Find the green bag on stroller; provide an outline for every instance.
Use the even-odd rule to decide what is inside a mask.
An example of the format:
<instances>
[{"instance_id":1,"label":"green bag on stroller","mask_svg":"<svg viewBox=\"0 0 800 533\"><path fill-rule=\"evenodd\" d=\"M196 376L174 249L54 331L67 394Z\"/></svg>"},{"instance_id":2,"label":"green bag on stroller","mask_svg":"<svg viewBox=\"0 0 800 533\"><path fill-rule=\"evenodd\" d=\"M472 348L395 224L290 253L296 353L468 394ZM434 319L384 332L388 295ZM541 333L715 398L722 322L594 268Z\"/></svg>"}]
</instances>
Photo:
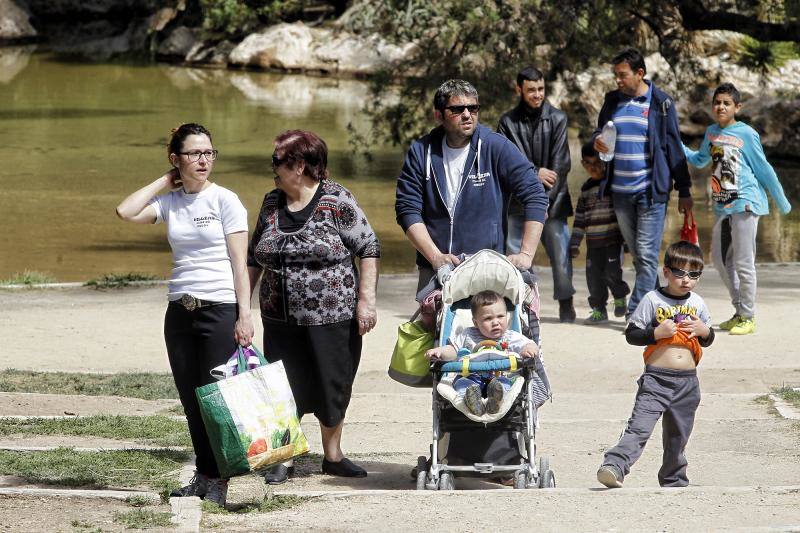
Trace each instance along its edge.
<instances>
[{"instance_id":1,"label":"green bag on stroller","mask_svg":"<svg viewBox=\"0 0 800 533\"><path fill-rule=\"evenodd\" d=\"M427 350L434 347L434 333L425 329L421 321L409 321L399 326L397 339L392 356L388 373L391 378L405 385L416 387L432 387L432 379L429 369L430 362L423 356Z\"/></svg>"}]
</instances>

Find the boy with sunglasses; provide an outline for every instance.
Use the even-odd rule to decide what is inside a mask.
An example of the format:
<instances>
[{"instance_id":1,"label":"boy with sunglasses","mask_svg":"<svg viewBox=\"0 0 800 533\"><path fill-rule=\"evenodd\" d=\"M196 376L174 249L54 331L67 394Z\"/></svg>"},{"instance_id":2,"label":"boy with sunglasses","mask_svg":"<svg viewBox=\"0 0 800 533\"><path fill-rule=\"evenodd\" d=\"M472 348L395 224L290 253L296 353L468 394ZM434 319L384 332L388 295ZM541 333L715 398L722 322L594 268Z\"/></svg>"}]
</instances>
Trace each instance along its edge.
<instances>
[{"instance_id":1,"label":"boy with sunglasses","mask_svg":"<svg viewBox=\"0 0 800 533\"><path fill-rule=\"evenodd\" d=\"M638 382L639 386L631 416L617 445L606 451L602 465L597 473L597 480L608 488L622 487L624 477L642 453L658 419L663 417L662 427L663 457L657 480L662 487L685 487L689 482L686 473L687 462L684 451L693 427L695 413L701 398L696 368L702 356L702 348L710 345L714 338L710 315L702 298L692 291L702 273L704 264L701 249L693 244L683 241L668 246L665 254L663 272L667 285L647 293L632 315L625 334L629 344L647 347L644 351L645 370Z\"/></svg>"}]
</instances>

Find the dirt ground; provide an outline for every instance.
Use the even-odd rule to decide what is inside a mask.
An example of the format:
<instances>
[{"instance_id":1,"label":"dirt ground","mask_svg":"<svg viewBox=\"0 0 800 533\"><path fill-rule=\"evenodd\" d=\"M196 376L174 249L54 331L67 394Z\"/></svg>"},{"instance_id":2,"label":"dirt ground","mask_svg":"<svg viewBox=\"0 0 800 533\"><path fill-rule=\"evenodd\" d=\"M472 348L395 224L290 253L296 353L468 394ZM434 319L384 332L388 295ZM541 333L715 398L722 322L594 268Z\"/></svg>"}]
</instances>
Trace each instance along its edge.
<instances>
[{"instance_id":1,"label":"dirt ground","mask_svg":"<svg viewBox=\"0 0 800 533\"><path fill-rule=\"evenodd\" d=\"M430 390L407 388L387 378L386 371L398 325L413 312L414 276L383 276L379 286L379 326L365 338L363 355L343 436L344 451L370 471L366 479L346 480L320 475L316 457L304 462L296 478L275 491L313 497L297 507L268 514L213 515L205 525L227 531L285 530L360 531L380 529L395 531L435 527L442 531L471 531L508 526L523 530L558 531L695 530L800 531L800 426L777 415L768 403L754 401L775 387L800 384L800 330L794 315L800 292L800 264L759 266L758 334L737 338L720 331L714 344L706 350L698 371L704 395L687 452L692 486L686 489L659 489L656 477L662 449L659 427L621 490L603 490L594 478L604 450L615 443L629 415L642 366L641 349L625 344L621 318L604 326L584 327L579 321L589 313L583 272L574 274L579 322L571 325L557 323L549 271L541 273L543 349L555 396L540 412L541 427L537 435L538 453L548 455L558 483L557 489L517 491L477 480L458 480L456 493L415 492L408 473L419 455L426 453L431 439ZM108 372L169 371L161 332L165 305L164 286L106 291L87 289L0 291L0 368ZM89 414L100 412L157 412L168 404L135 400L0 394L0 415ZM70 516L92 506L81 500L54 499L40 504L65 510L47 514L29 531L72 530ZM715 324L730 317L732 309L717 274L710 267L697 288L709 305ZM229 502L259 498L264 489L259 477L245 476L232 481ZM11 529L26 516L14 498L0 498L0 527ZM307 416L302 423L314 452L320 454L319 433L314 420Z\"/></svg>"}]
</instances>

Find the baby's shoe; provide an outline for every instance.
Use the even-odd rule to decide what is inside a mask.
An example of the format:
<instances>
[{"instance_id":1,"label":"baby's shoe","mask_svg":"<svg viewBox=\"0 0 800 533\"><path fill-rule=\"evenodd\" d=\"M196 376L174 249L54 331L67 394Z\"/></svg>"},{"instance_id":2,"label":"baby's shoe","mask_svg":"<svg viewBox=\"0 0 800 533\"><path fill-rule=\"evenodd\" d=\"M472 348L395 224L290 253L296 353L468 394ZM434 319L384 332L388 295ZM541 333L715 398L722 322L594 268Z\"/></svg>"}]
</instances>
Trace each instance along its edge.
<instances>
[{"instance_id":1,"label":"baby's shoe","mask_svg":"<svg viewBox=\"0 0 800 533\"><path fill-rule=\"evenodd\" d=\"M478 384L470 384L465 391L465 403L470 412L477 416L482 416L485 412L485 406L482 399L481 388Z\"/></svg>"},{"instance_id":2,"label":"baby's shoe","mask_svg":"<svg viewBox=\"0 0 800 533\"><path fill-rule=\"evenodd\" d=\"M486 412L489 414L495 414L499 411L504 395L504 389L502 383L494 377L487 386L487 391Z\"/></svg>"}]
</instances>

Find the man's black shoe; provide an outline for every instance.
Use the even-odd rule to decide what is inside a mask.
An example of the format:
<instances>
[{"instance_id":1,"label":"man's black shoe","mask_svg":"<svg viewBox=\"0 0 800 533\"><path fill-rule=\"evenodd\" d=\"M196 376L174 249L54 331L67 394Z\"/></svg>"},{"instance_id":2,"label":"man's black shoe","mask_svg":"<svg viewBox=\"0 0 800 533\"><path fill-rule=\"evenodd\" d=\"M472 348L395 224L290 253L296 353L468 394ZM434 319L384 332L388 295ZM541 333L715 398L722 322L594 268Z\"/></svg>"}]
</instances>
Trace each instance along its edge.
<instances>
[{"instance_id":1,"label":"man's black shoe","mask_svg":"<svg viewBox=\"0 0 800 533\"><path fill-rule=\"evenodd\" d=\"M562 323L574 323L576 319L576 312L573 303L573 298L571 297L567 299L559 300L559 321Z\"/></svg>"},{"instance_id":2,"label":"man's black shoe","mask_svg":"<svg viewBox=\"0 0 800 533\"><path fill-rule=\"evenodd\" d=\"M264 477L266 483L270 485L277 485L285 483L294 473L294 466L288 467L282 464L278 464L267 471Z\"/></svg>"},{"instance_id":3,"label":"man's black shoe","mask_svg":"<svg viewBox=\"0 0 800 533\"><path fill-rule=\"evenodd\" d=\"M344 457L341 461L337 462L328 461L327 459L323 459L322 466L322 473L330 475L344 477L362 478L367 476L366 470L350 461L350 460Z\"/></svg>"}]
</instances>

